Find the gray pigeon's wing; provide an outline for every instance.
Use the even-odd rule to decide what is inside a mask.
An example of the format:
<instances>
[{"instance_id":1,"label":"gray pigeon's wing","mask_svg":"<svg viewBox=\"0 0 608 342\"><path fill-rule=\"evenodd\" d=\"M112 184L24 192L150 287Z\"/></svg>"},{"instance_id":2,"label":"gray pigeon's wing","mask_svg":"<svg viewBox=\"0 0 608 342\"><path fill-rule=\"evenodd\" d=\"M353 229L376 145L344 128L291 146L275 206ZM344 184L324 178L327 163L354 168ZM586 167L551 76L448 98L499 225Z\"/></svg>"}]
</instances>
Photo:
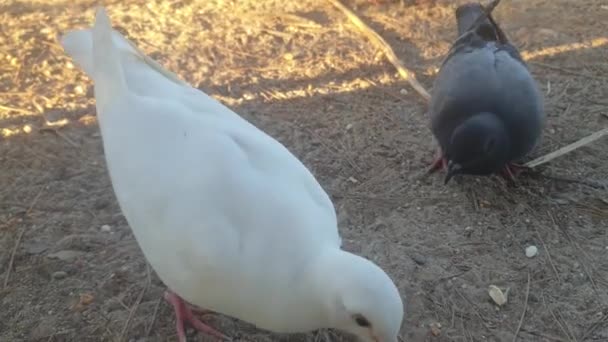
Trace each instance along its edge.
<instances>
[{"instance_id":1,"label":"gray pigeon's wing","mask_svg":"<svg viewBox=\"0 0 608 342\"><path fill-rule=\"evenodd\" d=\"M507 127L511 140L511 159L519 159L531 151L535 146L539 142L545 117L543 101L543 96L528 69L516 50L505 49L503 45L495 54L496 58L495 69L500 81L500 99L496 111Z\"/></svg>"},{"instance_id":2,"label":"gray pigeon's wing","mask_svg":"<svg viewBox=\"0 0 608 342\"><path fill-rule=\"evenodd\" d=\"M516 49L505 48L502 44L488 43L482 48L472 46L464 47L446 59L434 84L430 108L431 129L444 149L447 145L455 128L470 116L480 112L493 112L502 119L510 133L513 145L513 158L520 157L532 148L540 135L542 120L542 102L535 83L521 59L515 58L512 53L517 53Z\"/></svg>"},{"instance_id":3,"label":"gray pigeon's wing","mask_svg":"<svg viewBox=\"0 0 608 342\"><path fill-rule=\"evenodd\" d=\"M472 115L481 111L487 111L494 106L494 100L500 93L500 83L494 69L494 58L493 53L490 49L476 48L466 48L449 56L442 66L432 88L432 96L429 109L431 122L431 129L439 141L440 146L444 148L448 145L453 131L460 123Z\"/></svg>"}]
</instances>

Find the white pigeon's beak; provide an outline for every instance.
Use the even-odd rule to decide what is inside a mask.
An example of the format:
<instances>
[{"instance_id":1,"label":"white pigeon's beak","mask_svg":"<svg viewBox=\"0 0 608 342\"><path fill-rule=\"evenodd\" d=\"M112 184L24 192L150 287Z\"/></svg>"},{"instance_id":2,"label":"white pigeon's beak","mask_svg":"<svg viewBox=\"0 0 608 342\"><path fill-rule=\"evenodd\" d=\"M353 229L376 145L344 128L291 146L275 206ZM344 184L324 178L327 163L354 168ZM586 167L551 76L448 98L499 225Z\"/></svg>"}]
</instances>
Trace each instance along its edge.
<instances>
[{"instance_id":1,"label":"white pigeon's beak","mask_svg":"<svg viewBox=\"0 0 608 342\"><path fill-rule=\"evenodd\" d=\"M395 339L391 338L383 338L379 337L375 334L374 334L372 330L371 337L371 341L376 342L398 342L398 340L396 337Z\"/></svg>"},{"instance_id":2,"label":"white pigeon's beak","mask_svg":"<svg viewBox=\"0 0 608 342\"><path fill-rule=\"evenodd\" d=\"M398 339L382 339L375 336L372 336L372 341L375 342L398 342Z\"/></svg>"}]
</instances>

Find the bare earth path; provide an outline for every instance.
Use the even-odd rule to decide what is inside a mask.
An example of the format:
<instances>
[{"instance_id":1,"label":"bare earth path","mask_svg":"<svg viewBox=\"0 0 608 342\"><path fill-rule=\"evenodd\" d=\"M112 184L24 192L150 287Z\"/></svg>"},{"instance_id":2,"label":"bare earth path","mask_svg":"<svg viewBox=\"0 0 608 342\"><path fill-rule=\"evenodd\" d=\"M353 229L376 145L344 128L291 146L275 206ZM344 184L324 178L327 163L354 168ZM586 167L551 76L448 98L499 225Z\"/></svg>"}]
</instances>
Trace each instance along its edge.
<instances>
[{"instance_id":1,"label":"bare earth path","mask_svg":"<svg viewBox=\"0 0 608 342\"><path fill-rule=\"evenodd\" d=\"M445 187L440 176L420 177L434 156L434 146L424 114L424 103L374 48L327 1L293 1L173 1L113 0L105 2L114 23L152 57L279 139L311 168L336 203L346 248L361 253L386 268L407 298L407 318L401 333L404 341L512 341L525 307L526 311L518 336L519 341L608 341L608 191L544 178L523 178L518 188L507 187L499 178L459 178ZM5 0L0 5L0 341L175 341L174 317L169 305L160 300L164 287L146 263L115 201L105 168L90 81L69 61L56 41L56 34L91 23L96 0L15 1ZM512 40L527 53L533 72L546 96L548 120L543 143L532 157L537 157L608 126L608 2L597 0L504 0L495 14ZM453 1L418 1L417 6L388 1L376 7L366 0L344 2L382 35L429 90L433 75L454 36ZM608 173L608 139L603 139L547 164L546 173L605 184ZM291 337L273 335L229 318L211 315L210 322L240 341L340 341L349 339L332 331ZM508 291L508 303L499 309L486 293L491 284ZM523 250L530 245L538 246L538 256L527 259ZM191 341L211 340L195 334Z\"/></svg>"}]
</instances>

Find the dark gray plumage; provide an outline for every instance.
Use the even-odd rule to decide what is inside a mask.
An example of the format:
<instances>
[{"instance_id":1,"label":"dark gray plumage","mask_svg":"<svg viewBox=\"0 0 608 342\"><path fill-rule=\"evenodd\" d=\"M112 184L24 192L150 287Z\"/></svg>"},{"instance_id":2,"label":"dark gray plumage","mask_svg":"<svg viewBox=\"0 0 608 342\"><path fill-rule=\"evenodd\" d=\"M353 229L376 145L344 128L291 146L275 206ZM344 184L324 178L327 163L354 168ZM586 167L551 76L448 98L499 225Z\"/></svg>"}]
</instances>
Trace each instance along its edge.
<instances>
[{"instance_id":1,"label":"dark gray plumage","mask_svg":"<svg viewBox=\"0 0 608 342\"><path fill-rule=\"evenodd\" d=\"M454 174L471 174L484 175L502 171L512 178L512 165L531 151L539 141L544 121L544 113L542 96L518 51L507 39L490 14L485 12L481 5L470 3L458 7L455 13L457 21L459 37L453 45L440 70L433 88L430 109L431 129L441 148L441 154L431 170L447 167L446 184Z\"/></svg>"}]
</instances>

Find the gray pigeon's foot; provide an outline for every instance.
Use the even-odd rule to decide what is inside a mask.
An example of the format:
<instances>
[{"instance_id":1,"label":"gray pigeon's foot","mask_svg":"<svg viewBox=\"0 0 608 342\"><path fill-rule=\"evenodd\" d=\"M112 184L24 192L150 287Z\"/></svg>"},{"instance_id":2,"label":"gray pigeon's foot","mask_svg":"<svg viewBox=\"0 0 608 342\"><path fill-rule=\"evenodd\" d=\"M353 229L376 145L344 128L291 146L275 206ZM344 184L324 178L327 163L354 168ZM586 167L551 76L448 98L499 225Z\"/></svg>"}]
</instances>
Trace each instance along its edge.
<instances>
[{"instance_id":1,"label":"gray pigeon's foot","mask_svg":"<svg viewBox=\"0 0 608 342\"><path fill-rule=\"evenodd\" d=\"M520 175L522 172L530 170L530 168L521 164L511 163L507 163L501 172L501 176L508 181L513 182L515 181L516 177Z\"/></svg>"},{"instance_id":2,"label":"gray pigeon's foot","mask_svg":"<svg viewBox=\"0 0 608 342\"><path fill-rule=\"evenodd\" d=\"M448 162L447 161L443 156L443 154L441 150L439 150L436 158L429 169L427 173L428 174L433 173L441 169L445 171L447 170L447 166Z\"/></svg>"},{"instance_id":3,"label":"gray pigeon's foot","mask_svg":"<svg viewBox=\"0 0 608 342\"><path fill-rule=\"evenodd\" d=\"M220 340L230 340L227 336L202 322L199 319L195 317L192 308L180 297L168 289L163 296L173 306L176 316L176 328L179 342L187 342L184 326L186 322L188 323L197 330L209 335L213 336ZM199 312L205 312L204 310L198 309Z\"/></svg>"}]
</instances>

